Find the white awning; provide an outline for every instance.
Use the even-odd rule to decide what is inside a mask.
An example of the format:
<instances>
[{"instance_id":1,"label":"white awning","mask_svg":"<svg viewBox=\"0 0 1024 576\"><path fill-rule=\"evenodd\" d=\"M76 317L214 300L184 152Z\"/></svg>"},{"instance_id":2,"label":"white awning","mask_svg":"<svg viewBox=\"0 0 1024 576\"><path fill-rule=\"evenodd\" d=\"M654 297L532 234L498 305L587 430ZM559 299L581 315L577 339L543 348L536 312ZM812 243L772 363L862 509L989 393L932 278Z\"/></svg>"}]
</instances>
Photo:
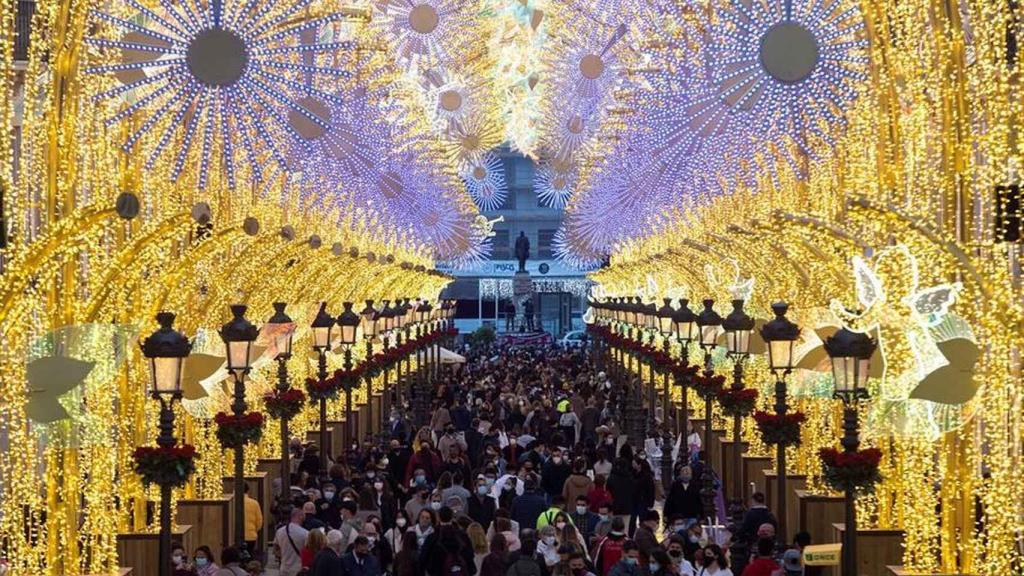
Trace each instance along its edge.
<instances>
[{"instance_id":1,"label":"white awning","mask_svg":"<svg viewBox=\"0 0 1024 576\"><path fill-rule=\"evenodd\" d=\"M466 363L466 358L452 351L442 347L440 350L440 359L442 364L462 364Z\"/></svg>"}]
</instances>

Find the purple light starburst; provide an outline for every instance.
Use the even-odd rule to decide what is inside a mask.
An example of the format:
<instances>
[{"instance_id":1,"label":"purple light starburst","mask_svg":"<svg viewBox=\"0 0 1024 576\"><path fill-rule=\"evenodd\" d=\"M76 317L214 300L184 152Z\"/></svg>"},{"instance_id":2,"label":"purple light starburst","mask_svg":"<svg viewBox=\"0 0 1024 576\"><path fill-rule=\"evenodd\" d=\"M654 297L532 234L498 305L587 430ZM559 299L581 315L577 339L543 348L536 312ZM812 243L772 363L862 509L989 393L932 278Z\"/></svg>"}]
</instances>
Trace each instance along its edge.
<instances>
[{"instance_id":1,"label":"purple light starburst","mask_svg":"<svg viewBox=\"0 0 1024 576\"><path fill-rule=\"evenodd\" d=\"M467 191L478 207L485 211L495 211L504 203L508 193L502 160L493 153L487 153L482 156L476 164L470 166L464 171L463 176Z\"/></svg>"},{"instance_id":2,"label":"purple light starburst","mask_svg":"<svg viewBox=\"0 0 1024 576\"><path fill-rule=\"evenodd\" d=\"M545 206L557 209L564 209L573 193L573 188L576 183L576 176L569 162L544 161L535 174L534 188L541 203Z\"/></svg>"},{"instance_id":3,"label":"purple light starburst","mask_svg":"<svg viewBox=\"0 0 1024 576\"><path fill-rule=\"evenodd\" d=\"M86 42L95 47L151 56L92 66L87 71L94 74L115 74L124 82L125 73L144 72L123 85L95 94L93 101L114 100L134 91L136 100L105 119L106 126L132 121L137 112L141 117L122 147L129 152L142 142L147 148L145 167L152 170L172 142L176 145L170 176L175 182L192 156L198 156L198 187L206 187L210 165L218 166L215 156L219 154L229 187L236 186L236 154L243 157L254 180L262 180L261 157L267 153L284 169L287 143L305 140L293 121L298 118L316 130L327 130L327 122L307 98L326 104L340 103L337 97L316 87L319 81L326 83L349 75L346 70L316 63L315 55L353 48L352 42L310 40L318 28L343 17L340 13L316 18L304 18L302 13L309 0L287 0L266 4L245 0L178 0L160 0L159 7L149 8L136 0L124 0L144 25L105 12L91 11L92 18L122 32L123 39L87 38Z\"/></svg>"}]
</instances>

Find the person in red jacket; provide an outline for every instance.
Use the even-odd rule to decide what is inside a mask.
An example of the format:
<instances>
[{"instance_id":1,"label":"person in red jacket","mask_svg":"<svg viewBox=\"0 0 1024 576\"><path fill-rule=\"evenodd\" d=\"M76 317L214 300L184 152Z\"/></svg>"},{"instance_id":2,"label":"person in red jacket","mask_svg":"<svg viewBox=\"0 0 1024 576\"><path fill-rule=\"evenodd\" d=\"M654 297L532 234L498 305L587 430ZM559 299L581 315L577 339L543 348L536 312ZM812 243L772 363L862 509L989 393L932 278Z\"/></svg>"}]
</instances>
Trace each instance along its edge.
<instances>
[{"instance_id":1,"label":"person in red jacket","mask_svg":"<svg viewBox=\"0 0 1024 576\"><path fill-rule=\"evenodd\" d=\"M593 486L588 491L586 495L589 508L591 512L598 513L600 506L605 505L610 506L613 500L612 495L606 487L606 480L603 475L599 475L595 478Z\"/></svg>"},{"instance_id":2,"label":"person in red jacket","mask_svg":"<svg viewBox=\"0 0 1024 576\"><path fill-rule=\"evenodd\" d=\"M612 519L611 530L608 535L599 541L594 547L592 555L597 576L607 576L612 568L620 561L624 554L624 545L626 541L625 522L620 516Z\"/></svg>"},{"instance_id":3,"label":"person in red jacket","mask_svg":"<svg viewBox=\"0 0 1024 576\"><path fill-rule=\"evenodd\" d=\"M749 564L745 568L741 576L772 576L778 573L781 569L778 563L773 559L773 555L775 544L773 540L764 538L758 540L757 545L757 557Z\"/></svg>"}]
</instances>

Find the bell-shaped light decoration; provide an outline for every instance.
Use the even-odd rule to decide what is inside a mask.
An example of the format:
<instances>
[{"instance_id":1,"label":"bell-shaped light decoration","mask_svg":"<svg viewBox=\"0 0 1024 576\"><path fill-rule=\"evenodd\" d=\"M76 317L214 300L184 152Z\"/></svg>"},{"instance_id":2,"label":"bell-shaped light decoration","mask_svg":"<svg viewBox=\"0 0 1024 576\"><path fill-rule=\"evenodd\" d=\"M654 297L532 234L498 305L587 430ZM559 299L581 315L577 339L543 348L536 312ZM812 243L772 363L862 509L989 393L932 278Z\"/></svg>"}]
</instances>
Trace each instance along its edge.
<instances>
[{"instance_id":1,"label":"bell-shaped light decoration","mask_svg":"<svg viewBox=\"0 0 1024 576\"><path fill-rule=\"evenodd\" d=\"M327 303L322 301L318 312L311 326L313 337L313 346L316 351L324 351L330 348L333 329L335 325L335 319L326 311Z\"/></svg>"}]
</instances>

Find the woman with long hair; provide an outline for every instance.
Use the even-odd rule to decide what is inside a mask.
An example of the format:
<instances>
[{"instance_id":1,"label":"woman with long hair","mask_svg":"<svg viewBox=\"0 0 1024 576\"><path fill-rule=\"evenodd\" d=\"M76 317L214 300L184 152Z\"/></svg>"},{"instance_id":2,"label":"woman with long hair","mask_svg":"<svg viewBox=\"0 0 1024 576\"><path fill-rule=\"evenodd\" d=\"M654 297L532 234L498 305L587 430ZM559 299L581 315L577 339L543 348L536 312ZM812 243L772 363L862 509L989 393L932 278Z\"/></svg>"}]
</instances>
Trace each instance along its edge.
<instances>
[{"instance_id":1,"label":"woman with long hair","mask_svg":"<svg viewBox=\"0 0 1024 576\"><path fill-rule=\"evenodd\" d=\"M310 569L316 556L326 545L326 537L322 530L310 530L305 545L300 552L301 563L304 569Z\"/></svg>"},{"instance_id":2,"label":"woman with long hair","mask_svg":"<svg viewBox=\"0 0 1024 576\"><path fill-rule=\"evenodd\" d=\"M474 559L478 573L479 572L484 558L489 552L489 548L485 532L482 526L476 522L471 522L466 530L466 533L472 545L474 553Z\"/></svg>"}]
</instances>

